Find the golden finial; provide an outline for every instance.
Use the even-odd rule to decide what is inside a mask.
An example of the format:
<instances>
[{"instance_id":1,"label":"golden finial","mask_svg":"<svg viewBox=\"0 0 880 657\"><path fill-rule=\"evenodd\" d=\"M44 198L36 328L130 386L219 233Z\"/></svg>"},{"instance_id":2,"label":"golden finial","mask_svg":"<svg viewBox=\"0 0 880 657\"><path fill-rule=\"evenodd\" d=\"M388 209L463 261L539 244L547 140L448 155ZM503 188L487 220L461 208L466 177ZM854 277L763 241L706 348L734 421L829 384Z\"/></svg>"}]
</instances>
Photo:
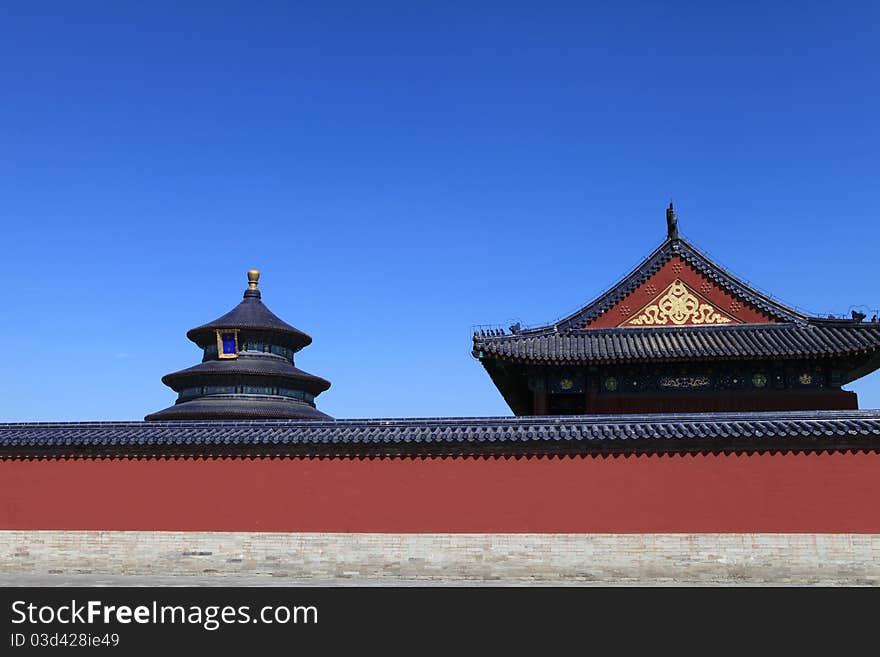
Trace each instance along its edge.
<instances>
[{"instance_id":1,"label":"golden finial","mask_svg":"<svg viewBox=\"0 0 880 657\"><path fill-rule=\"evenodd\" d=\"M247 271L248 285L248 289L253 290L257 290L260 275L260 271L255 269Z\"/></svg>"}]
</instances>

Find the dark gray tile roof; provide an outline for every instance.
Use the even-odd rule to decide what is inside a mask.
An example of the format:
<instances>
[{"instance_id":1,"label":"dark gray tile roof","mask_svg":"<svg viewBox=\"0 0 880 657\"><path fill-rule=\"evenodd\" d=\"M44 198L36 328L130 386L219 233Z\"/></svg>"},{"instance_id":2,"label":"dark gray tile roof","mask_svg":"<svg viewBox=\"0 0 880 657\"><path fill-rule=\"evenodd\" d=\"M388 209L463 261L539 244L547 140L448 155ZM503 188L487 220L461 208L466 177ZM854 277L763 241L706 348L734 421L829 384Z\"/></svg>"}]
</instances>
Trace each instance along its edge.
<instances>
[{"instance_id":1,"label":"dark gray tile roof","mask_svg":"<svg viewBox=\"0 0 880 657\"><path fill-rule=\"evenodd\" d=\"M187 331L187 337L202 348L216 341L215 329L246 329L272 334L275 338L274 342L297 350L309 345L312 341L311 337L279 318L262 303L260 290L246 290L243 300L234 308L224 315L208 323Z\"/></svg>"},{"instance_id":2,"label":"dark gray tile roof","mask_svg":"<svg viewBox=\"0 0 880 657\"><path fill-rule=\"evenodd\" d=\"M846 320L835 322L810 320L807 324L784 323L699 326L637 327L594 329L580 329L558 332L548 329L511 335L474 335L473 355L529 362L579 364L625 362L745 358L797 358L843 356L872 352L880 349L880 323L858 323Z\"/></svg>"},{"instance_id":3,"label":"dark gray tile roof","mask_svg":"<svg viewBox=\"0 0 880 657\"><path fill-rule=\"evenodd\" d=\"M164 422L45 423L0 424L0 457L66 457L207 455L394 456L455 455L494 456L558 454L649 453L792 450L880 449L880 410L864 411L825 411L594 416L555 416L504 418L383 419L319 421L260 420Z\"/></svg>"},{"instance_id":4,"label":"dark gray tile roof","mask_svg":"<svg viewBox=\"0 0 880 657\"><path fill-rule=\"evenodd\" d=\"M309 404L292 398L269 395L232 394L226 395L218 394L200 397L187 401L181 402L146 416L146 421L182 420L265 419L273 418L327 420L333 419Z\"/></svg>"},{"instance_id":5,"label":"dark gray tile roof","mask_svg":"<svg viewBox=\"0 0 880 657\"><path fill-rule=\"evenodd\" d=\"M240 382L253 381L252 385L260 385L260 379L270 379L274 381L283 381L292 387L302 389L317 394L327 390L331 386L330 382L299 369L283 357L271 354L242 352L236 359L212 360L204 361L196 365L164 376L162 382L177 391L191 384L192 381L202 379L211 381L210 385L223 385L226 380Z\"/></svg>"}]
</instances>

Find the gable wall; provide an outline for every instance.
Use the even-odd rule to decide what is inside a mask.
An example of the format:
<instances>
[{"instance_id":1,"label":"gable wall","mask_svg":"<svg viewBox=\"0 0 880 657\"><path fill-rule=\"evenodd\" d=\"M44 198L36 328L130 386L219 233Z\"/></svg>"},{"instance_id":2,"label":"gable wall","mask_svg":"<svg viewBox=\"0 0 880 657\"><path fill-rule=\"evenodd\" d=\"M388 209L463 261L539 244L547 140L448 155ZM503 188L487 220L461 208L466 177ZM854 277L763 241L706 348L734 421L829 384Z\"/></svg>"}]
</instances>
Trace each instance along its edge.
<instances>
[{"instance_id":1,"label":"gable wall","mask_svg":"<svg viewBox=\"0 0 880 657\"><path fill-rule=\"evenodd\" d=\"M657 298L670 284L679 279L716 308L720 312L744 323L765 323L777 321L738 298L721 289L678 256L673 256L667 263L629 295L613 306L607 312L584 326L591 328L604 328L615 327L635 316L639 311Z\"/></svg>"}]
</instances>

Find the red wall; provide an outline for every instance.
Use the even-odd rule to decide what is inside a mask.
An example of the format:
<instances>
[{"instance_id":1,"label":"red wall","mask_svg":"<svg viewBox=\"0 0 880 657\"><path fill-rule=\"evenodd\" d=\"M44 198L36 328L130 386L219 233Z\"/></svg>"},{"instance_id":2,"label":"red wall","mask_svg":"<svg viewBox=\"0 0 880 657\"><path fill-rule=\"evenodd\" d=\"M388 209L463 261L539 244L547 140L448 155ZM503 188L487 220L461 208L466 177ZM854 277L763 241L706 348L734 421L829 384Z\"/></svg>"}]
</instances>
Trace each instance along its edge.
<instances>
[{"instance_id":1,"label":"red wall","mask_svg":"<svg viewBox=\"0 0 880 657\"><path fill-rule=\"evenodd\" d=\"M572 532L576 533L703 532L835 532L880 533L880 454L840 454L660 456L556 459L425 459L349 460L341 459L0 461L0 529L180 530L354 532Z\"/></svg>"}]
</instances>

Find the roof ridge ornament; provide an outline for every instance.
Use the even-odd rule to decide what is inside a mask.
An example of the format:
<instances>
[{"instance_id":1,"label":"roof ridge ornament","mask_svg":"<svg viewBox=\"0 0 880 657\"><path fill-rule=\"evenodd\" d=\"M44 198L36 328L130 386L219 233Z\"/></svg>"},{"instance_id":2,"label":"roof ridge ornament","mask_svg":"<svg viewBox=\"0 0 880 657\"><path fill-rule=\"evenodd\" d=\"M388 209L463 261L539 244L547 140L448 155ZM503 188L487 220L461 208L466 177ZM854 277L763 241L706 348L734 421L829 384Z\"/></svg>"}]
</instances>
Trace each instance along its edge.
<instances>
[{"instance_id":1,"label":"roof ridge ornament","mask_svg":"<svg viewBox=\"0 0 880 657\"><path fill-rule=\"evenodd\" d=\"M679 235L677 221L678 221L673 206L673 202L670 200L669 206L666 210L667 234L667 239L672 240L679 240Z\"/></svg>"}]
</instances>

